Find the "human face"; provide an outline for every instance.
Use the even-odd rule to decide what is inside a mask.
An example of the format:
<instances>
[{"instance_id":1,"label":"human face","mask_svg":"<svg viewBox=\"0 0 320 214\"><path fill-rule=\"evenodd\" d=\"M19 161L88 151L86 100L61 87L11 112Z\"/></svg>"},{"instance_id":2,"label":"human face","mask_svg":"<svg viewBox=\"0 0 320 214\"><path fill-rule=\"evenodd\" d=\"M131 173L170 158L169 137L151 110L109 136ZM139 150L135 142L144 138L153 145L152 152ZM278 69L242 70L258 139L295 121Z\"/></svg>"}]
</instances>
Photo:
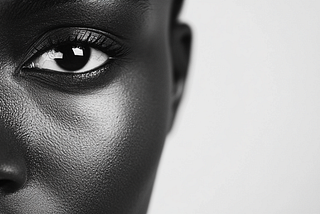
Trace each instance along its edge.
<instances>
[{"instance_id":1,"label":"human face","mask_svg":"<svg viewBox=\"0 0 320 214\"><path fill-rule=\"evenodd\" d=\"M181 96L181 90L175 90L185 75L180 75L186 66L174 66L174 53L182 54L170 45L175 39L170 20L171 0L127 0L83 0L79 1L65 0L0 0L0 129L1 133L0 152L0 213L34 214L39 213L123 213L138 214L146 212L158 163L165 138L171 126L178 100Z\"/></svg>"}]
</instances>

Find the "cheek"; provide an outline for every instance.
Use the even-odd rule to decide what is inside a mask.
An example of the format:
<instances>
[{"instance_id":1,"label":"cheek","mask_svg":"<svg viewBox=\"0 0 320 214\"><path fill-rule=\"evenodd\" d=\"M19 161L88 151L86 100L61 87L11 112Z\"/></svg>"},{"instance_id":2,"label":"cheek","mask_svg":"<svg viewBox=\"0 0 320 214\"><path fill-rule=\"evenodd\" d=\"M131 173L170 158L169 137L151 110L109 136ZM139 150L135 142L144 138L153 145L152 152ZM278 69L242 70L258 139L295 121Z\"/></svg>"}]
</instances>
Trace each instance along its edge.
<instances>
[{"instance_id":1,"label":"cheek","mask_svg":"<svg viewBox=\"0 0 320 214\"><path fill-rule=\"evenodd\" d=\"M23 117L21 123L25 133L22 138L27 152L26 157L29 172L28 185L23 191L25 196L37 191L42 194L50 196L50 200L46 202L34 196L34 202L41 201L46 204L52 203L52 207L62 207L70 213L78 213L90 211L99 210L108 208L112 212L126 210L130 213L134 206L139 206L139 203L147 203L152 186L157 166L167 131L167 125L170 117L169 112L170 71L165 59L162 60L166 63L157 62L157 67L153 63L140 65L130 64L131 69L124 69L114 81L104 88L93 93L80 95L74 95L58 93L43 89L30 88L28 95L30 97L28 111Z\"/></svg>"},{"instance_id":2,"label":"cheek","mask_svg":"<svg viewBox=\"0 0 320 214\"><path fill-rule=\"evenodd\" d=\"M13 121L11 125L17 136L17 142L21 145L28 171L28 179L25 187L15 194L9 195L1 202L0 206L12 213L101 213L101 209L106 213L144 213L142 209L146 209L158 163L170 121L170 111L171 74L166 31L157 32L151 29L152 35L136 43L137 47L133 47L134 51L128 60L118 69L118 73L104 88L82 94L69 94L55 91L36 85L31 82L21 85L7 81L10 77L6 77L2 85L9 84L7 91L2 90L0 95L6 102L1 104L4 110L9 110L2 115L9 115L4 120Z\"/></svg>"}]
</instances>

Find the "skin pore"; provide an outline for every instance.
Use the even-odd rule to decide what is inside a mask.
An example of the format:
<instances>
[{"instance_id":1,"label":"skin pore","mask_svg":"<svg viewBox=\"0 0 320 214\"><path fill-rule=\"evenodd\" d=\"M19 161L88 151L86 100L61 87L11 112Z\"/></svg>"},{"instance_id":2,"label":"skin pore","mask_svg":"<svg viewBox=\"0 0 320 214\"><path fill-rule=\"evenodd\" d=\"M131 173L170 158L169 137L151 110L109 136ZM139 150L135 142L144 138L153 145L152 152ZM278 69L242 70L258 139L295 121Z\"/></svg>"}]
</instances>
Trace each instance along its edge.
<instances>
[{"instance_id":1,"label":"skin pore","mask_svg":"<svg viewBox=\"0 0 320 214\"><path fill-rule=\"evenodd\" d=\"M0 214L21 214L54 213L77 214L81 213L140 214L146 213L155 176L164 141L171 128L182 93L188 66L191 34L188 26L177 22L176 17L182 2L172 0L0 0L0 7L0 163Z\"/></svg>"}]
</instances>

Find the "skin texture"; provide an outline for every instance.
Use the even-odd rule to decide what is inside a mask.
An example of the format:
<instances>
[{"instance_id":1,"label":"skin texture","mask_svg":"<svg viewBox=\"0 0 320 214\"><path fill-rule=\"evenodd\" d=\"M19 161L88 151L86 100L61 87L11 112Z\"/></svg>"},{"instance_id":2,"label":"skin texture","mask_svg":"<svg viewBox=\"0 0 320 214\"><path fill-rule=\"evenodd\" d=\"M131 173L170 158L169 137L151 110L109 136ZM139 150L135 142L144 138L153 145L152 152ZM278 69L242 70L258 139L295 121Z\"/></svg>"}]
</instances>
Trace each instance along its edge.
<instances>
[{"instance_id":1,"label":"skin texture","mask_svg":"<svg viewBox=\"0 0 320 214\"><path fill-rule=\"evenodd\" d=\"M0 213L34 214L41 213L82 213L139 214L146 213L159 160L166 135L170 131L183 90L189 57L190 43L190 30L186 25L177 23L173 11L177 12L181 2L169 0L130 1L118 0L76 1L54 0L0 0L0 181ZM25 69L28 62L39 55L40 40L61 27L67 32L71 29L83 28L102 32L122 46L124 50L101 68L86 75L73 76L69 74L32 69Z\"/></svg>"}]
</instances>

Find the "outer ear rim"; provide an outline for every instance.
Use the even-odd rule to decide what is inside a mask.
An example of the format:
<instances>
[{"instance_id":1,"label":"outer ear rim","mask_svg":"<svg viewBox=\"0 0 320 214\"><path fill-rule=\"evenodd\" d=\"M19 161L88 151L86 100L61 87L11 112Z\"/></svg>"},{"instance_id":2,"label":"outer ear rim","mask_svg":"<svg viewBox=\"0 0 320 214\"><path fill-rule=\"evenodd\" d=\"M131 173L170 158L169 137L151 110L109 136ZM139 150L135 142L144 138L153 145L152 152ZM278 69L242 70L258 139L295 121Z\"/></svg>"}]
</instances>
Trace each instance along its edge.
<instances>
[{"instance_id":1,"label":"outer ear rim","mask_svg":"<svg viewBox=\"0 0 320 214\"><path fill-rule=\"evenodd\" d=\"M170 124L168 131L169 133L172 128L178 109L182 99L187 78L190 59L192 39L192 33L191 29L188 24L182 23L177 23L172 24L170 37L171 39L171 53L173 73L172 74L172 86L173 84L171 95L172 99L171 100L171 108L172 114Z\"/></svg>"}]
</instances>

